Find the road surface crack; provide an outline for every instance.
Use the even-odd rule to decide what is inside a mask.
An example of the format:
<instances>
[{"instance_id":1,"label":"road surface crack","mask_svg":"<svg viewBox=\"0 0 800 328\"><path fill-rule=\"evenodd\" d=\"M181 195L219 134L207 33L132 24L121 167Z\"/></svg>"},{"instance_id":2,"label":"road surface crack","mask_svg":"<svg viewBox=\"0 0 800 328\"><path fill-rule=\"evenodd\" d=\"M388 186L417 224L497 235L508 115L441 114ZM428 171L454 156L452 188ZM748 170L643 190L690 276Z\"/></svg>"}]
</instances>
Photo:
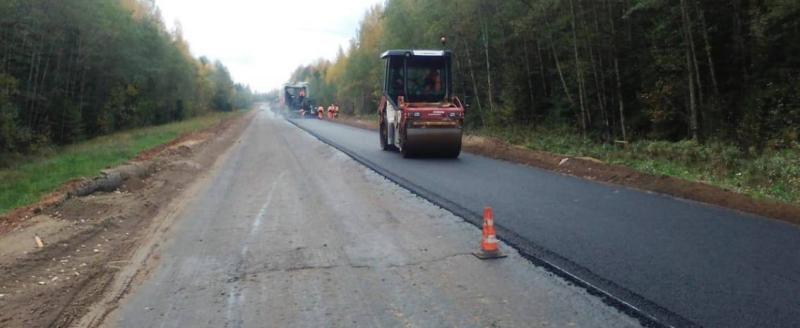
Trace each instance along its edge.
<instances>
[{"instance_id":1,"label":"road surface crack","mask_svg":"<svg viewBox=\"0 0 800 328\"><path fill-rule=\"evenodd\" d=\"M287 273L307 271L320 271L344 268L357 269L402 268L430 264L448 260L454 258L464 256L472 256L472 253L456 253L436 258L405 263L397 264L379 265L357 264L351 263L343 264L321 265L312 265L308 264L283 268L269 268L261 270L254 270L236 276L240 277L258 275L264 273Z\"/></svg>"}]
</instances>

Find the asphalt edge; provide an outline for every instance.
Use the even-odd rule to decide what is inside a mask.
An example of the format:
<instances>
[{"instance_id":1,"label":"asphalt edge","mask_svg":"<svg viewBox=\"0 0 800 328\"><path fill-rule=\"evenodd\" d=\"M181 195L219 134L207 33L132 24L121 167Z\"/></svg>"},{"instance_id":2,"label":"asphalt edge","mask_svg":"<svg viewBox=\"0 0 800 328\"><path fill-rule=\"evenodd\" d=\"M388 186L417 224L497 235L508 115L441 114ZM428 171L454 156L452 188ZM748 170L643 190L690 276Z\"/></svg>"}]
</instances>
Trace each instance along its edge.
<instances>
[{"instance_id":1,"label":"asphalt edge","mask_svg":"<svg viewBox=\"0 0 800 328\"><path fill-rule=\"evenodd\" d=\"M496 223L498 238L517 250L522 257L577 286L584 288L591 294L599 297L607 304L639 320L644 327L699 327L701 326L631 291L597 275L590 270L579 265L522 237L514 232ZM422 198L452 213L478 228L482 227L481 214L467 209L417 185L383 168L369 160L327 138L323 137L300 125L291 119L285 119L290 123L315 138L347 155L364 166ZM626 302L623 297L632 300ZM586 277L582 279L579 275Z\"/></svg>"}]
</instances>

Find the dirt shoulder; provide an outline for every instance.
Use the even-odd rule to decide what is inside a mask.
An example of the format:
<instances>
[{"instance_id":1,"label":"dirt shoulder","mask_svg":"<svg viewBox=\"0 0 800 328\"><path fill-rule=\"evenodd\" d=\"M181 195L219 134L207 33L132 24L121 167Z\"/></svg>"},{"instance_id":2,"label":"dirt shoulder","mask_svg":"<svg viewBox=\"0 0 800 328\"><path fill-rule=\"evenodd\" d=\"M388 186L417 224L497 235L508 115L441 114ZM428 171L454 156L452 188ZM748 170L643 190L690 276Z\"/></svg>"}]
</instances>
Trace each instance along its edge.
<instances>
[{"instance_id":1,"label":"dirt shoulder","mask_svg":"<svg viewBox=\"0 0 800 328\"><path fill-rule=\"evenodd\" d=\"M131 256L153 231L152 227L163 218L170 205L187 196L187 192L196 182L237 139L252 117L253 112L221 122L206 130L185 135L169 143L141 153L130 165L147 167L145 174L125 176L119 187L111 191L95 191L84 197L71 195L82 181L71 181L41 202L13 212L0 225L0 306L4 309L0 315L0 327L61 327L70 326L88 311L89 307L102 297L116 277L118 271L130 261Z\"/></svg>"},{"instance_id":2,"label":"dirt shoulder","mask_svg":"<svg viewBox=\"0 0 800 328\"><path fill-rule=\"evenodd\" d=\"M597 159L585 157L573 157L529 149L524 147L513 145L498 139L472 135L466 135L463 140L463 149L469 152L489 157L527 165L545 169L590 180L650 191L728 208L800 225L800 207L781 202L759 199L703 183L690 181L668 176L657 176L643 173L627 167L605 163ZM342 116L335 122L361 128L375 130L376 121L365 118Z\"/></svg>"}]
</instances>

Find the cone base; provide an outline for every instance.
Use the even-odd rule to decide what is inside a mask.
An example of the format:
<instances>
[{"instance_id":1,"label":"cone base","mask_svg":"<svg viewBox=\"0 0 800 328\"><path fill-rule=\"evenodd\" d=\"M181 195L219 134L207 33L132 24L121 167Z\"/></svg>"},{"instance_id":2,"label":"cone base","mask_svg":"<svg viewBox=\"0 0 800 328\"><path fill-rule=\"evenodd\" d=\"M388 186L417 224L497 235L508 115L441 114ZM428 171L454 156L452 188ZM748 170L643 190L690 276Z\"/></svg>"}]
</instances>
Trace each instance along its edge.
<instances>
[{"instance_id":1,"label":"cone base","mask_svg":"<svg viewBox=\"0 0 800 328\"><path fill-rule=\"evenodd\" d=\"M481 250L479 251L471 253L478 258L483 260L490 259L494 259L507 257L508 256L499 250L498 250L494 252L488 252Z\"/></svg>"}]
</instances>

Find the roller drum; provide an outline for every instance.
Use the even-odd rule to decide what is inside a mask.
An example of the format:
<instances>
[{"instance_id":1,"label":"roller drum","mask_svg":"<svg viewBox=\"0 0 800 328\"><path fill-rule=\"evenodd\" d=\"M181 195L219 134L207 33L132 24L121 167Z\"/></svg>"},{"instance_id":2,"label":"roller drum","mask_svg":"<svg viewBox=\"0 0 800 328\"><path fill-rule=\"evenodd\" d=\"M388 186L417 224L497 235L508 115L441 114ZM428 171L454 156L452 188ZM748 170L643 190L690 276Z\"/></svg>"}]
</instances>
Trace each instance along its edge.
<instances>
[{"instance_id":1,"label":"roller drum","mask_svg":"<svg viewBox=\"0 0 800 328\"><path fill-rule=\"evenodd\" d=\"M406 139L403 146L404 153L413 156L430 156L451 157L455 158L459 155L461 148L462 132L462 128L407 128L406 133Z\"/></svg>"}]
</instances>

